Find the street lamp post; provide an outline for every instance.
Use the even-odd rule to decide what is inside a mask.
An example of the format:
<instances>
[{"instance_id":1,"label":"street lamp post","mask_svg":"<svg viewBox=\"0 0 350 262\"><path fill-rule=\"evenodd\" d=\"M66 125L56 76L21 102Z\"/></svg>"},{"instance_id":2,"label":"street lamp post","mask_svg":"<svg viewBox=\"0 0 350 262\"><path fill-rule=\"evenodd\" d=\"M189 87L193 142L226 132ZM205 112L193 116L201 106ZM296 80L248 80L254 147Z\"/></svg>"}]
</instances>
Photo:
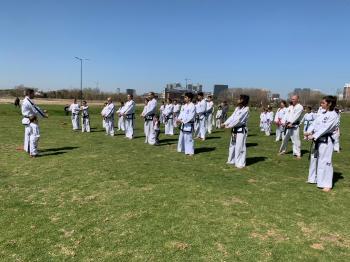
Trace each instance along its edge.
<instances>
[{"instance_id":1,"label":"street lamp post","mask_svg":"<svg viewBox=\"0 0 350 262\"><path fill-rule=\"evenodd\" d=\"M83 82L82 78L83 80L83 60L88 60L90 59L75 57L76 59L80 61L81 68L80 72L81 70L80 75L81 75L80 80L80 91L81 89L80 96L81 103L82 105L83 95L82 80Z\"/></svg>"}]
</instances>

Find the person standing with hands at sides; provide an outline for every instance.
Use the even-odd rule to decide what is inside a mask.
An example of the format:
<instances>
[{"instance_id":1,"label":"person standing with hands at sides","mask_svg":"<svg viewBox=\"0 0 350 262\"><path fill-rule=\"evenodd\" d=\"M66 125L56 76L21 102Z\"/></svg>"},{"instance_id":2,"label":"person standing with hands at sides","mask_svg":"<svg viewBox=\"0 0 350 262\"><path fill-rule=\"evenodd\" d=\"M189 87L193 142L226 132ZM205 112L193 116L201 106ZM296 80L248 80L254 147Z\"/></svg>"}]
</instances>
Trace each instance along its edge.
<instances>
[{"instance_id":1,"label":"person standing with hands at sides","mask_svg":"<svg viewBox=\"0 0 350 262\"><path fill-rule=\"evenodd\" d=\"M82 132L90 132L90 124L89 113L88 108L89 108L86 101L84 100L82 105L81 108L82 114L81 112L82 122Z\"/></svg>"},{"instance_id":2,"label":"person standing with hands at sides","mask_svg":"<svg viewBox=\"0 0 350 262\"><path fill-rule=\"evenodd\" d=\"M159 120L161 124L164 124L165 123L164 119L163 112L165 108L165 104L163 100L159 110L159 118L160 116Z\"/></svg>"},{"instance_id":3,"label":"person standing with hands at sides","mask_svg":"<svg viewBox=\"0 0 350 262\"><path fill-rule=\"evenodd\" d=\"M299 96L295 95L293 95L291 99L291 104L288 108L286 114L285 120L282 124L284 129L285 135L284 140L283 138L282 143L279 151L279 155L282 155L286 153L287 146L289 139L291 139L293 144L293 156L296 156L297 159L301 159L301 146L299 130L300 121L302 117L303 107L299 102Z\"/></svg>"},{"instance_id":4,"label":"person standing with hands at sides","mask_svg":"<svg viewBox=\"0 0 350 262\"><path fill-rule=\"evenodd\" d=\"M307 132L307 131L309 127L315 119L315 115L312 111L312 108L310 106L306 106L308 107L305 107L305 112L306 112L303 117L301 121L304 125L303 133Z\"/></svg>"},{"instance_id":5,"label":"person standing with hands at sides","mask_svg":"<svg viewBox=\"0 0 350 262\"><path fill-rule=\"evenodd\" d=\"M222 122L222 108L220 104L218 107L218 110L216 112L216 120L215 127L217 128L221 128Z\"/></svg>"},{"instance_id":6,"label":"person standing with hands at sides","mask_svg":"<svg viewBox=\"0 0 350 262\"><path fill-rule=\"evenodd\" d=\"M151 145L154 145L156 141L155 140L155 132L153 122L153 118L156 112L157 108L157 100L156 100L154 92L150 92L148 96L148 100L149 100L147 104L146 111L144 115L145 123L145 127L147 134L147 143Z\"/></svg>"},{"instance_id":7,"label":"person standing with hands at sides","mask_svg":"<svg viewBox=\"0 0 350 262\"><path fill-rule=\"evenodd\" d=\"M156 114L153 119L153 123L155 132L155 145L159 145L160 143L159 137L160 133L160 119L159 115Z\"/></svg>"},{"instance_id":8,"label":"person standing with hands at sides","mask_svg":"<svg viewBox=\"0 0 350 262\"><path fill-rule=\"evenodd\" d=\"M149 100L150 99L146 98L144 100L144 107L142 112L140 116L143 118L145 118L145 116L147 109L147 105L149 101ZM148 122L144 121L144 129L145 139L145 143L148 143L148 128L147 123Z\"/></svg>"},{"instance_id":9,"label":"person standing with hands at sides","mask_svg":"<svg viewBox=\"0 0 350 262\"><path fill-rule=\"evenodd\" d=\"M180 125L180 131L177 150L179 152L183 152L187 155L192 156L194 155L194 143L193 139L194 127L194 122L196 114L196 108L194 104L192 103L193 95L192 93L186 93L184 97L184 101L185 103L182 107L180 114L177 120L177 124Z\"/></svg>"},{"instance_id":10,"label":"person standing with hands at sides","mask_svg":"<svg viewBox=\"0 0 350 262\"><path fill-rule=\"evenodd\" d=\"M206 108L206 131L210 134L212 133L213 119L214 102L212 101L212 97L210 94L207 98L206 103L207 101Z\"/></svg>"},{"instance_id":11,"label":"person standing with hands at sides","mask_svg":"<svg viewBox=\"0 0 350 262\"><path fill-rule=\"evenodd\" d=\"M207 108L207 103L205 99L204 100L204 96L203 92L199 92L197 96L196 114L197 114L198 127L196 137L204 141L206 137L206 118L205 116Z\"/></svg>"},{"instance_id":12,"label":"person standing with hands at sides","mask_svg":"<svg viewBox=\"0 0 350 262\"><path fill-rule=\"evenodd\" d=\"M119 103L121 104L116 113L117 113L118 117L118 127L117 131L121 131L119 130L125 131L124 118L123 114L122 113L124 109L124 103L123 101Z\"/></svg>"},{"instance_id":13,"label":"person standing with hands at sides","mask_svg":"<svg viewBox=\"0 0 350 262\"><path fill-rule=\"evenodd\" d=\"M70 106L68 110L71 112L71 117L73 130L75 131L79 130L80 123L79 122L79 117L80 107L78 103L77 104L77 99L74 99L72 104Z\"/></svg>"},{"instance_id":14,"label":"person standing with hands at sides","mask_svg":"<svg viewBox=\"0 0 350 262\"><path fill-rule=\"evenodd\" d=\"M235 165L236 168L244 168L246 164L246 142L248 131L247 127L247 123L249 118L249 109L248 105L249 101L249 95L240 95L238 102L238 104L233 114L221 125L225 128L232 128L231 134L231 138L229 148L229 154L227 164Z\"/></svg>"},{"instance_id":15,"label":"person standing with hands at sides","mask_svg":"<svg viewBox=\"0 0 350 262\"><path fill-rule=\"evenodd\" d=\"M173 112L174 106L172 103L172 99L168 98L167 101L167 103L163 112L163 116L165 123L165 135L174 135L174 128L173 123L174 125L173 118L174 114Z\"/></svg>"},{"instance_id":16,"label":"person standing with hands at sides","mask_svg":"<svg viewBox=\"0 0 350 262\"><path fill-rule=\"evenodd\" d=\"M25 127L24 138L24 143L23 150L30 154L30 141L31 129L30 125L31 121L30 122L30 117L36 116L38 119L38 117L47 118L48 116L45 111L40 109L32 100L35 96L35 93L33 89L26 89L25 92L25 97L22 103L21 110L23 116L22 123ZM36 119L36 124L38 127L38 123Z\"/></svg>"},{"instance_id":17,"label":"person standing with hands at sides","mask_svg":"<svg viewBox=\"0 0 350 262\"><path fill-rule=\"evenodd\" d=\"M107 105L102 112L102 115L105 119L105 123L106 135L114 136L114 121L115 107L112 101L112 99L110 96L107 100Z\"/></svg>"},{"instance_id":18,"label":"person standing with hands at sides","mask_svg":"<svg viewBox=\"0 0 350 262\"><path fill-rule=\"evenodd\" d=\"M37 157L38 155L38 144L40 136L40 134L37 117L34 115L29 118L30 122L30 147L30 157Z\"/></svg>"},{"instance_id":19,"label":"person standing with hands at sides","mask_svg":"<svg viewBox=\"0 0 350 262\"><path fill-rule=\"evenodd\" d=\"M173 103L174 105L174 110L173 108L174 113L174 117L173 118L174 124L173 124L176 129L177 125L177 118L179 117L181 108L181 104L176 100L175 99Z\"/></svg>"},{"instance_id":20,"label":"person standing with hands at sides","mask_svg":"<svg viewBox=\"0 0 350 262\"><path fill-rule=\"evenodd\" d=\"M275 141L277 142L284 139L284 130L282 124L282 122L285 118L286 113L287 109L286 108L287 103L284 99L280 102L280 106L277 111L275 115L274 121L276 125L276 139Z\"/></svg>"},{"instance_id":21,"label":"person standing with hands at sides","mask_svg":"<svg viewBox=\"0 0 350 262\"><path fill-rule=\"evenodd\" d=\"M106 108L108 104L106 101L104 104L104 106L101 112L102 118L102 126L104 130L106 128L106 124L105 117L103 117L103 113Z\"/></svg>"},{"instance_id":22,"label":"person standing with hands at sides","mask_svg":"<svg viewBox=\"0 0 350 262\"><path fill-rule=\"evenodd\" d=\"M132 94L128 94L127 97L127 101L124 106L123 111L120 113L122 114L124 118L125 132L125 137L129 139L131 139L133 138L134 128L134 121L135 109L136 105L133 99L133 95Z\"/></svg>"},{"instance_id":23,"label":"person standing with hands at sides","mask_svg":"<svg viewBox=\"0 0 350 262\"><path fill-rule=\"evenodd\" d=\"M313 141L313 148L310 160L309 174L307 182L313 184L317 184L317 187L322 189L323 191L328 192L332 189L333 181L333 173L332 158L334 143L332 136L338 125L339 118L334 109L336 105L336 97L332 96L325 96L321 102L321 106L324 112L318 116L308 129L304 135L308 138L306 139Z\"/></svg>"}]
</instances>

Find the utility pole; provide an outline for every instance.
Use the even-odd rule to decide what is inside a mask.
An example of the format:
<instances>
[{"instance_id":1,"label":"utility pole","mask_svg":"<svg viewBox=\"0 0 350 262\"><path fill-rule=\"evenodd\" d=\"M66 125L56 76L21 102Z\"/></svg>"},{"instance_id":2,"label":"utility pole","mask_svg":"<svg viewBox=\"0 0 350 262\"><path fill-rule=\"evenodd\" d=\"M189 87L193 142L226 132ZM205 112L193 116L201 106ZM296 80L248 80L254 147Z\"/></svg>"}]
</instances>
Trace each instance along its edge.
<instances>
[{"instance_id":1,"label":"utility pole","mask_svg":"<svg viewBox=\"0 0 350 262\"><path fill-rule=\"evenodd\" d=\"M81 103L82 105L83 95L83 90L82 86L83 76L83 60L90 60L86 58L75 57L76 59L80 61L81 68L79 69L81 69L80 72L80 97Z\"/></svg>"}]
</instances>

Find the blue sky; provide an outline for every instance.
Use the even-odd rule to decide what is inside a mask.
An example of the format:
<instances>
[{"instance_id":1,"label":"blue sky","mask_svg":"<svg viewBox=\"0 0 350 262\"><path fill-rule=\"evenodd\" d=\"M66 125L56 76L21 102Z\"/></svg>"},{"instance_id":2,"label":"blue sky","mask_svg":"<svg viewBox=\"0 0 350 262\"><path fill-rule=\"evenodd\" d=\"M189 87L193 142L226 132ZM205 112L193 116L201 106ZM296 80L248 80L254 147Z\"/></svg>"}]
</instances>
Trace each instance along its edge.
<instances>
[{"instance_id":1,"label":"blue sky","mask_svg":"<svg viewBox=\"0 0 350 262\"><path fill-rule=\"evenodd\" d=\"M263 87L285 95L294 88L312 88L319 89L327 93L333 93L350 79L350 0L306 0L302 1L242 0L168 0L89 1L59 0L32 1L0 0L0 88L6 88L21 84L46 90L79 87L80 83L79 64L73 56L87 57L92 60L84 63L84 86L96 86L95 81L99 81L100 89L107 90L134 88L140 93L150 90L161 91L167 82L185 82L184 78L190 78L195 83L203 83L205 91L211 91L214 83L225 84L237 87Z\"/></svg>"}]
</instances>

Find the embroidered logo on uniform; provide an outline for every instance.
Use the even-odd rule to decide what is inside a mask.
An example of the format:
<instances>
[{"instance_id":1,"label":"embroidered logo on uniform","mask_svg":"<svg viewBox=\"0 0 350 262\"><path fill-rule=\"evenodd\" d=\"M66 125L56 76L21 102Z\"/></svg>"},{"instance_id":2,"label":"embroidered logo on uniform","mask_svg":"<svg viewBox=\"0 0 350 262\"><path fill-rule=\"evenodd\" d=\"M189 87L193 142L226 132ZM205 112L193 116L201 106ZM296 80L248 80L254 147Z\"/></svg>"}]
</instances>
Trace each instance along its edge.
<instances>
[{"instance_id":1,"label":"embroidered logo on uniform","mask_svg":"<svg viewBox=\"0 0 350 262\"><path fill-rule=\"evenodd\" d=\"M331 166L331 163L329 162L326 163L327 166Z\"/></svg>"}]
</instances>

